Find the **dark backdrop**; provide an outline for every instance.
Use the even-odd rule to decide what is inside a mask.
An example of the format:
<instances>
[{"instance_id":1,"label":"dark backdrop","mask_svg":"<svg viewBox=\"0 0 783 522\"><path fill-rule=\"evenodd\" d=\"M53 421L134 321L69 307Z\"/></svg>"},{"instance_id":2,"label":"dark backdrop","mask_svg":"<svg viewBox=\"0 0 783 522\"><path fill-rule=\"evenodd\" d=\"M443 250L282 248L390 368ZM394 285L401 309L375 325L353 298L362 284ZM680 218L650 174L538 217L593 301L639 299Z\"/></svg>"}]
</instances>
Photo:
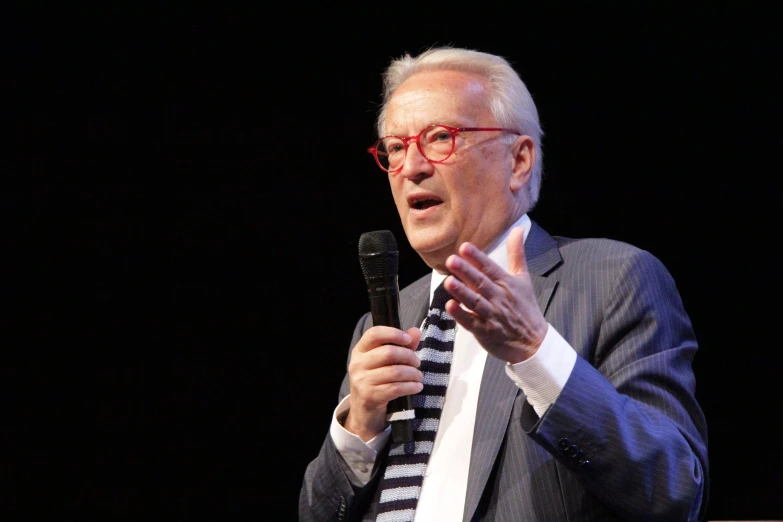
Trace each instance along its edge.
<instances>
[{"instance_id":1,"label":"dark backdrop","mask_svg":"<svg viewBox=\"0 0 783 522\"><path fill-rule=\"evenodd\" d=\"M758 6L697 8L608 8L587 2L551 8L397 4L340 11L332 7L280 6L238 12L42 11L4 17L0 45L1 196L3 242L0 252L4 299L2 383L2 500L11 521L53 511L63 520L194 519L209 514L224 520L294 520L301 477L327 431L354 323L368 306L357 255L358 237L366 231L384 228L394 231L401 249L400 284L408 284L428 270L405 241L385 179L365 150L372 141L382 69L389 59L436 43L472 47L504 55L517 67L536 100L545 132L546 173L541 202L531 215L553 235L609 237L630 242L657 254L674 275L702 346L695 362L699 399L708 417L712 486L709 519L783 518L779 374L781 265L777 253L781 203L781 18Z\"/></svg>"}]
</instances>

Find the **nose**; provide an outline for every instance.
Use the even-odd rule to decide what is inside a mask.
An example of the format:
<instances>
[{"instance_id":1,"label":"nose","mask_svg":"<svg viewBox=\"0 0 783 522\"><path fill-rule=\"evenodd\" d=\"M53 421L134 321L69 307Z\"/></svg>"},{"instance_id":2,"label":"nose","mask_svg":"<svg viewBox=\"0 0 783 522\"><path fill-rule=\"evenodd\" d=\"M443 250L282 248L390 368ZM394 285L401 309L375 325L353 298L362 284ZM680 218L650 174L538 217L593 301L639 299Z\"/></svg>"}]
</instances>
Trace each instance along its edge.
<instances>
[{"instance_id":1,"label":"nose","mask_svg":"<svg viewBox=\"0 0 783 522\"><path fill-rule=\"evenodd\" d=\"M398 174L407 179L413 179L431 175L435 166L424 157L419 148L417 142L411 141L407 149L403 167Z\"/></svg>"}]
</instances>

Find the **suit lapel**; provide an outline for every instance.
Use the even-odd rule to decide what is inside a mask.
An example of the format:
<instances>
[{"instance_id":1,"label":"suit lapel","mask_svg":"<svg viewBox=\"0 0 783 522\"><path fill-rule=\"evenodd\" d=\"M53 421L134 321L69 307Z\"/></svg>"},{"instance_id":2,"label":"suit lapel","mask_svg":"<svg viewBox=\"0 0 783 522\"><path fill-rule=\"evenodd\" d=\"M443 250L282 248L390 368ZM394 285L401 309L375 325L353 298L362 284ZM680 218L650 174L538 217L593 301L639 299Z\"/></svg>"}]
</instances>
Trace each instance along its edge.
<instances>
[{"instance_id":1,"label":"suit lapel","mask_svg":"<svg viewBox=\"0 0 783 522\"><path fill-rule=\"evenodd\" d=\"M429 305L429 294L431 278L431 274L430 274L416 281L402 293L400 297L400 321L402 330L406 330L411 327L420 327L427 313Z\"/></svg>"},{"instance_id":2,"label":"suit lapel","mask_svg":"<svg viewBox=\"0 0 783 522\"><path fill-rule=\"evenodd\" d=\"M505 362L488 355L485 366L479 394L472 446L470 468L463 521L471 520L481 498L504 437L517 394L522 392L505 373ZM527 263L539 307L545 313L558 282L555 277L544 276L562 261L553 238L533 222L530 234L525 243L525 248Z\"/></svg>"}]
</instances>

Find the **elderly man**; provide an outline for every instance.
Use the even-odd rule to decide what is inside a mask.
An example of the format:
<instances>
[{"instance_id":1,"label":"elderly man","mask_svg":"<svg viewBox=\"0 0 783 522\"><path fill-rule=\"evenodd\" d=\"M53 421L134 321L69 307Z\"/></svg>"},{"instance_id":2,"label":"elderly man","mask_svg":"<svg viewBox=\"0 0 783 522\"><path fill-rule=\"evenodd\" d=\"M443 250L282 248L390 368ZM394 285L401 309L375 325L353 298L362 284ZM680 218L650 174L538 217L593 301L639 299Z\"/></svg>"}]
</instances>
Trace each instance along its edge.
<instances>
[{"instance_id":1,"label":"elderly man","mask_svg":"<svg viewBox=\"0 0 783 522\"><path fill-rule=\"evenodd\" d=\"M385 72L385 98L378 120L379 140L369 150L386 173L407 239L433 272L400 291L401 329L372 324L370 313L359 319L352 342L349 363L330 430L318 456L308 466L300 496L300 520L484 521L648 520L687 521L703 518L709 493L705 418L694 396L695 384L691 363L698 345L671 275L653 255L628 244L605 239L571 239L551 236L527 216L538 200L542 174L541 131L535 104L521 79L504 58L465 49L439 48L393 61ZM414 403L414 442L392 441L387 403L408 394Z\"/></svg>"}]
</instances>

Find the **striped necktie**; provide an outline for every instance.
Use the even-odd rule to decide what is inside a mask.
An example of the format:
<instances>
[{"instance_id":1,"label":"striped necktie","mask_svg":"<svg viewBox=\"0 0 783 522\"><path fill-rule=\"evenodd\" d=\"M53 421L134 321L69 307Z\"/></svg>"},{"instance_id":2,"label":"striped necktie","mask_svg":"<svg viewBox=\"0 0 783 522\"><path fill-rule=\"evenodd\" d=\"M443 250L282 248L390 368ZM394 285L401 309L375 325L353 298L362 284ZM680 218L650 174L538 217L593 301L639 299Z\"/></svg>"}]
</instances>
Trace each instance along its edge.
<instances>
[{"instance_id":1,"label":"striped necktie","mask_svg":"<svg viewBox=\"0 0 783 522\"><path fill-rule=\"evenodd\" d=\"M423 374L423 390L412 398L415 411L414 428L414 441L407 443L392 443L387 461L386 468L380 484L381 489L378 522L409 522L413 519L427 464L433 447L446 394L453 351L456 328L456 322L445 310L445 304L452 297L441 284L435 291L430 309L422 327L422 336L416 353L421 361L420 370Z\"/></svg>"}]
</instances>

